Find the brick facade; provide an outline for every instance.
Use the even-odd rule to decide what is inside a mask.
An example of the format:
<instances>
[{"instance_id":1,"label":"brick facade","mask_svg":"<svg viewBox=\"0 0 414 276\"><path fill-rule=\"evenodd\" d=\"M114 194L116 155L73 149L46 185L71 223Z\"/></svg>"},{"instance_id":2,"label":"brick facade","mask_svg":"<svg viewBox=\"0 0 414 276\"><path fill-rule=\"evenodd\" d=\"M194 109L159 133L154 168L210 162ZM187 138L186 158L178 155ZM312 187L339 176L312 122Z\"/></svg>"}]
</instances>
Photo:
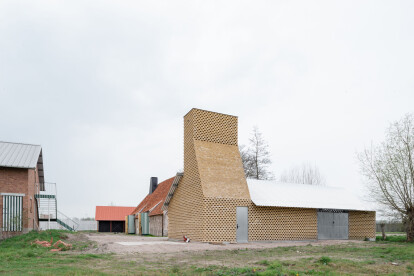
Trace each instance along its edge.
<instances>
[{"instance_id":1,"label":"brick facade","mask_svg":"<svg viewBox=\"0 0 414 276\"><path fill-rule=\"evenodd\" d=\"M376 232L376 221L375 212L369 211L371 212L365 211L349 211L349 239L362 240L366 238L371 238L369 239L375 238Z\"/></svg>"},{"instance_id":2,"label":"brick facade","mask_svg":"<svg viewBox=\"0 0 414 276\"><path fill-rule=\"evenodd\" d=\"M38 229L39 222L38 219L36 202L34 197L36 188L36 185L39 181L37 170L33 169L8 168L4 167L0 167L0 193L11 193L24 194L23 201L23 212L22 216L23 228L23 232L5 232L1 231L3 224L3 196L0 194L0 239L5 238L24 233L26 233L34 229Z\"/></svg>"},{"instance_id":3,"label":"brick facade","mask_svg":"<svg viewBox=\"0 0 414 276\"><path fill-rule=\"evenodd\" d=\"M176 239L182 239L183 235L187 235L190 239L205 242L236 242L236 207L248 207L248 231L249 241L284 240L317 240L317 209L270 207L261 207L254 205L251 200L238 148L237 127L237 117L197 109L193 109L184 116L184 174L168 206L168 237ZM366 212L354 211L349 213L349 239L375 238L375 212Z\"/></svg>"}]
</instances>

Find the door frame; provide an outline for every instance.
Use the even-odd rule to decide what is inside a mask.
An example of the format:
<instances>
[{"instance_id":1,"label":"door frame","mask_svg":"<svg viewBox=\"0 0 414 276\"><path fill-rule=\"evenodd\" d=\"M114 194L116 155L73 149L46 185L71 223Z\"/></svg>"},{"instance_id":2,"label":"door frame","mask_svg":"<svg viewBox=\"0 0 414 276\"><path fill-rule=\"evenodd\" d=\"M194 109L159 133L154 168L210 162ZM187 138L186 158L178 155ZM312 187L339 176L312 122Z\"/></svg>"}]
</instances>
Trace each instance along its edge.
<instances>
[{"instance_id":1,"label":"door frame","mask_svg":"<svg viewBox=\"0 0 414 276\"><path fill-rule=\"evenodd\" d=\"M239 243L248 243L249 241L249 208L246 206L236 206L236 242ZM238 221L239 214L240 214L240 216L245 215L246 227L246 235L245 233L246 238L245 240L243 239L238 239L238 233L240 233L239 226L240 221ZM237 211L239 210L247 210L242 212L244 213L238 213L242 211Z\"/></svg>"},{"instance_id":2,"label":"door frame","mask_svg":"<svg viewBox=\"0 0 414 276\"><path fill-rule=\"evenodd\" d=\"M320 240L348 240L349 238L349 211L347 210L331 209L317 209L317 239ZM320 225L320 213L324 213L332 215L332 223L331 228L332 228L329 233L324 233L326 237L327 238L320 238ZM338 227L344 227L342 226L337 226L336 227L335 222L337 223L341 220L335 221L337 220L335 214L346 214L347 222L347 236L348 237L344 238L338 236L339 232L338 233L334 230L339 230ZM329 227L329 225L325 224L327 225L322 225L325 227Z\"/></svg>"}]
</instances>

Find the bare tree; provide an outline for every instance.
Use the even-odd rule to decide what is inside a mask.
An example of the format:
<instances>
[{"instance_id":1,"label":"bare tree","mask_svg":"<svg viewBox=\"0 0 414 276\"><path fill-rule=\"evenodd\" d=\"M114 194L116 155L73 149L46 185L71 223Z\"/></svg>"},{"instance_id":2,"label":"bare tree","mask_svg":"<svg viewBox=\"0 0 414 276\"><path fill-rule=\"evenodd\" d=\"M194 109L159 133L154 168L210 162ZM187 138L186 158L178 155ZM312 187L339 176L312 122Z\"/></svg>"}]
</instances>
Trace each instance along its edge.
<instances>
[{"instance_id":1,"label":"bare tree","mask_svg":"<svg viewBox=\"0 0 414 276\"><path fill-rule=\"evenodd\" d=\"M262 133L254 126L251 138L249 140L249 146L247 147L243 145L239 147L246 178L250 178L264 180L273 179L273 174L268 169L268 165L271 164L269 148L267 143L264 139Z\"/></svg>"},{"instance_id":2,"label":"bare tree","mask_svg":"<svg viewBox=\"0 0 414 276\"><path fill-rule=\"evenodd\" d=\"M414 116L408 113L404 118L390 125L386 133L386 140L377 146L372 146L358 155L360 161L362 174L366 177L371 195L384 209L384 213L400 215L406 228L407 236L407 241L414 241L414 159Z\"/></svg>"},{"instance_id":3,"label":"bare tree","mask_svg":"<svg viewBox=\"0 0 414 276\"><path fill-rule=\"evenodd\" d=\"M280 182L295 183L301 184L318 185L325 185L326 181L319 171L319 169L315 166L313 166L308 163L301 164L303 165L293 167L290 169L283 172L280 177Z\"/></svg>"},{"instance_id":4,"label":"bare tree","mask_svg":"<svg viewBox=\"0 0 414 276\"><path fill-rule=\"evenodd\" d=\"M253 173L253 166L251 165L252 163L249 151L249 148L244 145L240 145L239 148L240 153L243 167L245 174L246 178L250 178Z\"/></svg>"}]
</instances>

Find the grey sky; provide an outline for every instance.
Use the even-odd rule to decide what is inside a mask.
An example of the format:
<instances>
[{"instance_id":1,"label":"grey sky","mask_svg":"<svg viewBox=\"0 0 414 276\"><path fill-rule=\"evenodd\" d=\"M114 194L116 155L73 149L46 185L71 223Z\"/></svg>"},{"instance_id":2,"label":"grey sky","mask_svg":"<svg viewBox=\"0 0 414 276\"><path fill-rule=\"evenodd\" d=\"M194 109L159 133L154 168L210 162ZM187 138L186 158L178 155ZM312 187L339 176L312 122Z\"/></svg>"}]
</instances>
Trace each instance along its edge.
<instances>
[{"instance_id":1,"label":"grey sky","mask_svg":"<svg viewBox=\"0 0 414 276\"><path fill-rule=\"evenodd\" d=\"M361 189L362 183L355 154L373 141L380 142L387 124L413 111L414 93L414 1L95 1L2 1L0 7L0 140L41 144L43 148L46 181L58 183L58 208L68 216L94 216L94 206L110 204L136 206L148 191L150 176L158 176L161 181L170 177L183 167L183 133L182 116L195 107L239 116L239 142L246 143L252 127L256 124L269 142L273 161L272 170L277 174L293 165L308 162L318 166L330 185Z\"/></svg>"}]
</instances>

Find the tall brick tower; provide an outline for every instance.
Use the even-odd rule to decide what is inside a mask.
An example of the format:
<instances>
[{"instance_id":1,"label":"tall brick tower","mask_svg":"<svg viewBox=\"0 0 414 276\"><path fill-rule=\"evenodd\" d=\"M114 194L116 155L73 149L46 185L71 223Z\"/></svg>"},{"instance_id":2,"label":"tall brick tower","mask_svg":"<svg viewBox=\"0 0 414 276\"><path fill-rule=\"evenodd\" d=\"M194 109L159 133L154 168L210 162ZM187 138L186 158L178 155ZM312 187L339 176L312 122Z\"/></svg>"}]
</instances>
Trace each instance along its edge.
<instances>
[{"instance_id":1,"label":"tall brick tower","mask_svg":"<svg viewBox=\"0 0 414 276\"><path fill-rule=\"evenodd\" d=\"M235 241L236 213L236 206L248 206L251 201L238 147L238 117L197 109L193 109L184 116L184 174L169 205L169 238L182 238L183 235L187 235L194 240L203 241Z\"/></svg>"}]
</instances>

